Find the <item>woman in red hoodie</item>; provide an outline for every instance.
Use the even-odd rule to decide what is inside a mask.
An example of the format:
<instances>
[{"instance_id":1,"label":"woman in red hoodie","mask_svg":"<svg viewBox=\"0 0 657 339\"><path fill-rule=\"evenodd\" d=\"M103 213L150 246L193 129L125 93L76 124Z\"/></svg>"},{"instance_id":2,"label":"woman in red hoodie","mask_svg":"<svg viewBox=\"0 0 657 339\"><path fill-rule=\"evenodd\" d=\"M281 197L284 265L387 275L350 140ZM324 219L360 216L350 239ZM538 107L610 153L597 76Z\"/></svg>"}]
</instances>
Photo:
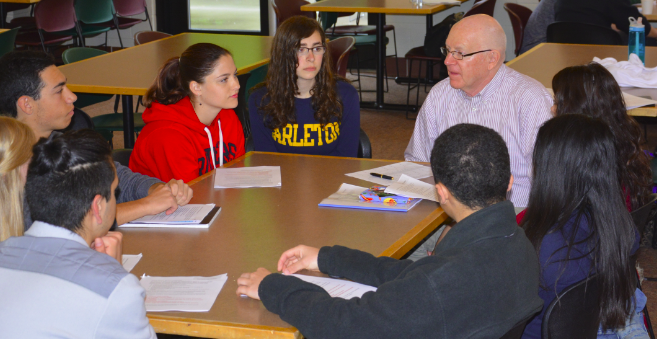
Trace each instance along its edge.
<instances>
[{"instance_id":1,"label":"woman in red hoodie","mask_svg":"<svg viewBox=\"0 0 657 339\"><path fill-rule=\"evenodd\" d=\"M231 55L226 49L210 43L198 43L187 48L180 57L169 59L161 69L157 78L144 97L144 103L147 108L142 115L145 125L136 142L128 167L134 171L160 179L167 182L173 178L188 182L244 154L244 137L241 123L233 110L238 105L238 92L240 87L237 77L237 71Z\"/></svg>"}]
</instances>

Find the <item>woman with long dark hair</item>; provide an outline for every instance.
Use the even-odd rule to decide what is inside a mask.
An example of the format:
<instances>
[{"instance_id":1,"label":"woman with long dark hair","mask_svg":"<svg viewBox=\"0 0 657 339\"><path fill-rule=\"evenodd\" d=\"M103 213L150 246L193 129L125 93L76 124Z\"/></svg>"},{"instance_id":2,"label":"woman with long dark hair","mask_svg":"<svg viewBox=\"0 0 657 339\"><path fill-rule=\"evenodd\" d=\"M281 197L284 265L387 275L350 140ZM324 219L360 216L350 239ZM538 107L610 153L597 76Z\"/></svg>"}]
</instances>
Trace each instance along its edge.
<instances>
[{"instance_id":1,"label":"woman with long dark hair","mask_svg":"<svg viewBox=\"0 0 657 339\"><path fill-rule=\"evenodd\" d=\"M637 326L643 326L635 312L635 308L642 308L645 303L645 296L641 295L638 301L633 298L636 289L635 272L630 262L630 255L638 249L638 235L631 217L625 205L624 193L618 180L617 151L615 147L615 138L607 124L603 120L577 114L570 114L557 117L545 123L538 132L533 158L533 180L526 213L520 225L536 249L541 266L541 284L539 295L544 301L544 309L568 286L585 279L593 274L598 274L600 308L599 317L601 329L615 331L620 329L637 330ZM543 311L526 326L523 338L541 338L541 327ZM628 319L633 326L627 326Z\"/></svg>"},{"instance_id":2,"label":"woman with long dark hair","mask_svg":"<svg viewBox=\"0 0 657 339\"><path fill-rule=\"evenodd\" d=\"M586 65L567 67L555 75L552 81L552 85L555 96L555 115L574 114L582 114L601 119L607 123L611 129L618 154L620 182L625 193L627 206L630 211L638 208L645 204L651 192L652 184L652 174L647 156L640 147L641 139L641 133L640 126L628 115L620 87L607 69L598 63L591 63Z\"/></svg>"},{"instance_id":3,"label":"woman with long dark hair","mask_svg":"<svg viewBox=\"0 0 657 339\"><path fill-rule=\"evenodd\" d=\"M230 52L219 46L209 43L199 43L191 46L184 51L181 56L169 59L161 69L154 83L149 89L144 98L144 103L147 108L142 116L146 124L136 142L130 161L130 167L133 171L161 179L166 182L174 178L187 182L244 154L244 136L241 123L233 110L237 105L240 86L237 77L237 70Z\"/></svg>"},{"instance_id":4,"label":"woman with long dark hair","mask_svg":"<svg viewBox=\"0 0 657 339\"><path fill-rule=\"evenodd\" d=\"M327 50L325 34L317 21L303 16L296 16L284 21L277 30L271 49L271 59L266 79L252 94L249 99L249 111L255 150L261 151L356 157L358 148L360 125L359 101L355 87L334 74L329 54Z\"/></svg>"}]
</instances>

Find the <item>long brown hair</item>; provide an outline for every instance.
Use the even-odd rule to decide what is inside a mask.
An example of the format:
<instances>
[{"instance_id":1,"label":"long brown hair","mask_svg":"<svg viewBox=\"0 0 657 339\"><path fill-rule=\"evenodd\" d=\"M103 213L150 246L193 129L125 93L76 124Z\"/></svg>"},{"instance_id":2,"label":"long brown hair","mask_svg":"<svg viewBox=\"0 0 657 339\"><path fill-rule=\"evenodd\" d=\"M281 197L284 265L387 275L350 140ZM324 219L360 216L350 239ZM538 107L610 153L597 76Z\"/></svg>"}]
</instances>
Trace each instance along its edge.
<instances>
[{"instance_id":1,"label":"long brown hair","mask_svg":"<svg viewBox=\"0 0 657 339\"><path fill-rule=\"evenodd\" d=\"M25 124L13 118L0 116L0 241L3 241L12 236L19 236L23 234L24 227L23 206L24 185L20 173L20 167L24 164L29 161L32 156L32 147L36 142L36 138L32 130Z\"/></svg>"},{"instance_id":2,"label":"long brown hair","mask_svg":"<svg viewBox=\"0 0 657 339\"><path fill-rule=\"evenodd\" d=\"M295 97L299 92L296 73L298 65L297 51L300 46L301 40L309 37L316 32L320 34L322 43L325 47L326 35L317 21L303 16L294 16L281 24L277 30L271 49L271 59L265 82L258 85L257 88L264 86L268 89L262 99L260 109L263 113L263 118L267 127L274 129L285 127L289 123L296 123L295 102ZM323 55L321 68L315 79L315 84L310 91L312 98L312 106L315 111L314 118L323 126L329 123L332 118L337 118L338 122L341 122L343 105L337 92L337 78L334 74L329 51Z\"/></svg>"},{"instance_id":3,"label":"long brown hair","mask_svg":"<svg viewBox=\"0 0 657 339\"><path fill-rule=\"evenodd\" d=\"M652 182L652 174L647 156L641 149L642 136L640 126L628 115L620 87L611 74L605 67L597 63L590 63L586 65L567 67L555 75L552 81L552 85L555 95L556 115L571 114L582 114L601 119L608 124L613 134L619 162L619 179L625 193L629 195L632 209L636 209L642 206L651 192Z\"/></svg>"},{"instance_id":4,"label":"long brown hair","mask_svg":"<svg viewBox=\"0 0 657 339\"><path fill-rule=\"evenodd\" d=\"M189 85L193 80L200 84L204 83L205 77L212 73L218 61L223 56L232 54L229 51L217 45L209 43L197 43L187 48L180 56L169 59L159 71L158 75L144 97L144 105L149 108L154 100L165 105L174 104L188 95L192 100L194 96L190 90Z\"/></svg>"}]
</instances>

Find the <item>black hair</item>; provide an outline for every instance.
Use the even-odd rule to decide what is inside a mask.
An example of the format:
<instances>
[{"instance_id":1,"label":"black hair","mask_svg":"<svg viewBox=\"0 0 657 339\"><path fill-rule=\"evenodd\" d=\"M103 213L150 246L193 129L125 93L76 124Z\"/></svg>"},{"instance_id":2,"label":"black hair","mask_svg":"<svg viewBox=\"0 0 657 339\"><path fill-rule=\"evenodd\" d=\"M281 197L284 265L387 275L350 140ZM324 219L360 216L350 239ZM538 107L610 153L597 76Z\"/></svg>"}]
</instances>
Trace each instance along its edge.
<instances>
[{"instance_id":1,"label":"black hair","mask_svg":"<svg viewBox=\"0 0 657 339\"><path fill-rule=\"evenodd\" d=\"M40 92L45 85L42 80L40 74L47 67L55 65L55 61L52 56L41 51L13 51L0 58L0 114L16 118L17 116L17 110L16 106L19 98L25 95L30 97L36 100L40 100Z\"/></svg>"},{"instance_id":2,"label":"black hair","mask_svg":"<svg viewBox=\"0 0 657 339\"><path fill-rule=\"evenodd\" d=\"M582 258L578 253L577 258L571 257L572 247L586 242L591 252L583 254L592 259L590 274L597 272L600 286L600 308L599 319L603 329L622 327L633 306L630 300L634 294L633 269L630 263L630 254L635 238L635 227L625 205L623 194L619 181L616 150L613 135L608 125L603 120L578 114L569 114L550 119L539 129L533 155L533 180L526 213L520 225L539 254L543 238L549 233L562 232L570 220L575 220L571 234L562 234L567 242L566 257L572 260ZM576 238L583 221L587 221L590 234L586 239L578 242Z\"/></svg>"},{"instance_id":3,"label":"black hair","mask_svg":"<svg viewBox=\"0 0 657 339\"><path fill-rule=\"evenodd\" d=\"M431 165L435 182L444 184L459 202L472 209L483 208L505 200L511 175L509 154L506 144L500 135L493 130L479 125L469 124L458 124L446 130L435 140L431 156Z\"/></svg>"},{"instance_id":4,"label":"black hair","mask_svg":"<svg viewBox=\"0 0 657 339\"><path fill-rule=\"evenodd\" d=\"M74 232L82 227L82 221L90 209L93 200L96 195L100 195L107 200L111 200L111 186L115 176L115 170L111 158L111 150L108 144L100 134L91 130L84 129L65 133L53 132L48 139L42 137L33 149L33 157L28 169L25 191L32 219L63 227Z\"/></svg>"}]
</instances>

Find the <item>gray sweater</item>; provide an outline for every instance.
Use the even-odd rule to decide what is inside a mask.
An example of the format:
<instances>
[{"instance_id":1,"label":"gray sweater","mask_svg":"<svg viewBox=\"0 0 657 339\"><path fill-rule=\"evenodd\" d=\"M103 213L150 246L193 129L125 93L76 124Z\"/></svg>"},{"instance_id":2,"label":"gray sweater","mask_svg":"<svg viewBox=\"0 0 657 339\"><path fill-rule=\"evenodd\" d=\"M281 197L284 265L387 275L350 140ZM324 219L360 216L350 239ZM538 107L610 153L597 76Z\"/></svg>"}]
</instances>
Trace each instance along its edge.
<instances>
[{"instance_id":1,"label":"gray sweater","mask_svg":"<svg viewBox=\"0 0 657 339\"><path fill-rule=\"evenodd\" d=\"M530 17L525 28L521 48L519 54L524 53L537 45L541 43L547 42L547 27L555 21L555 5L558 0L543 0L540 1Z\"/></svg>"},{"instance_id":2,"label":"gray sweater","mask_svg":"<svg viewBox=\"0 0 657 339\"><path fill-rule=\"evenodd\" d=\"M478 211L458 223L438 245L434 255L414 262L383 257L378 258L366 253L339 246L323 247L319 252L318 263L321 272L334 276L339 276L379 288L376 292L369 292L358 298L348 300L332 298L322 288L293 277L274 273L264 278L259 287L259 295L266 308L300 330L303 335L313 339L330 338L499 338L519 322L542 310L543 302L538 296L539 276L539 265L535 250L516 221L513 205L505 201Z\"/></svg>"},{"instance_id":3,"label":"gray sweater","mask_svg":"<svg viewBox=\"0 0 657 339\"><path fill-rule=\"evenodd\" d=\"M137 173L132 172L129 168L122 165L117 162L114 162L116 169L119 182L119 187L121 192L119 197L117 197L117 204L141 199L147 196L149 188L156 183L162 183L161 180ZM34 221L31 219L30 209L24 196L23 202L23 206L25 229L27 231Z\"/></svg>"}]
</instances>

